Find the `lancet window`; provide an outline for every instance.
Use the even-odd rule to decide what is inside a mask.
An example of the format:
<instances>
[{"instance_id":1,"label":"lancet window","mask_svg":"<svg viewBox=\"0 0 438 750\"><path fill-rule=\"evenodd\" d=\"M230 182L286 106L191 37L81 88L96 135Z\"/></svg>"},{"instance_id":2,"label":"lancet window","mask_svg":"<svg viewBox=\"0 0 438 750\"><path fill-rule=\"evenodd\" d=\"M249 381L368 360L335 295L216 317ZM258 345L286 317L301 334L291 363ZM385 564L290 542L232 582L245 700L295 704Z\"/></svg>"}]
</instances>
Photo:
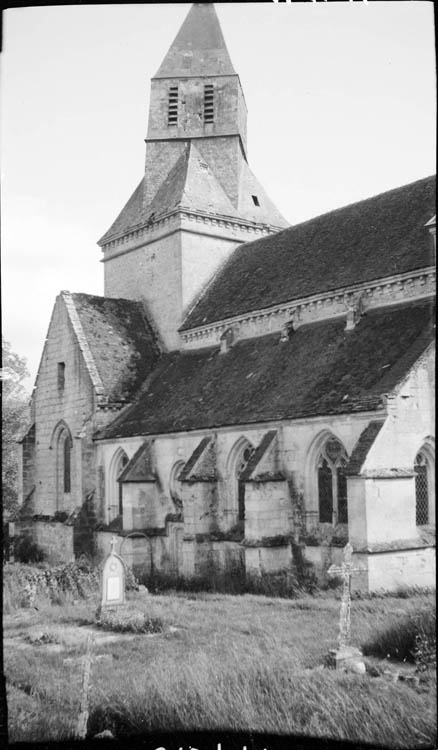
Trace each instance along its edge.
<instances>
[{"instance_id":1,"label":"lancet window","mask_svg":"<svg viewBox=\"0 0 438 750\"><path fill-rule=\"evenodd\" d=\"M323 523L348 523L347 483L345 469L348 459L345 450L340 442L334 438L329 438L320 454L317 465L318 481L319 521Z\"/></svg>"}]
</instances>

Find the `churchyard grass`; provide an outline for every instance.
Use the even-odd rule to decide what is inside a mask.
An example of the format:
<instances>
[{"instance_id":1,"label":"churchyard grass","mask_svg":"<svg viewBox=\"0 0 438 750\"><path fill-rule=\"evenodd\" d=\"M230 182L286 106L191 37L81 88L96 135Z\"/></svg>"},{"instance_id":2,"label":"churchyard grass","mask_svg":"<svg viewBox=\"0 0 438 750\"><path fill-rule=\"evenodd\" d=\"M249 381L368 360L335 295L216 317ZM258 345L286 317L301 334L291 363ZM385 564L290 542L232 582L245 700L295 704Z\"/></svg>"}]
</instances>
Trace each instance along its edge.
<instances>
[{"instance_id":1,"label":"churchyard grass","mask_svg":"<svg viewBox=\"0 0 438 750\"><path fill-rule=\"evenodd\" d=\"M416 688L405 682L392 682L382 675L384 668L399 669L397 661L368 656L376 676L347 674L322 667L329 649L336 646L339 617L339 592L328 591L293 599L276 599L253 595L191 594L177 593L155 596L130 591L127 605L140 609L162 624L162 632L151 634L115 633L96 628L90 692L88 729L90 736L109 728L116 737L160 731L225 730L297 734L343 739L392 747L409 748L433 746L436 734L436 679L432 669L421 673L421 682ZM36 609L14 609L4 616L5 666L8 693L9 741L43 741L72 738L79 711L82 673L81 658L85 653L87 637L95 621L98 596L76 602ZM433 606L434 594L417 592L406 598L388 596L354 599L351 621L353 642L360 647L399 622Z\"/></svg>"}]
</instances>

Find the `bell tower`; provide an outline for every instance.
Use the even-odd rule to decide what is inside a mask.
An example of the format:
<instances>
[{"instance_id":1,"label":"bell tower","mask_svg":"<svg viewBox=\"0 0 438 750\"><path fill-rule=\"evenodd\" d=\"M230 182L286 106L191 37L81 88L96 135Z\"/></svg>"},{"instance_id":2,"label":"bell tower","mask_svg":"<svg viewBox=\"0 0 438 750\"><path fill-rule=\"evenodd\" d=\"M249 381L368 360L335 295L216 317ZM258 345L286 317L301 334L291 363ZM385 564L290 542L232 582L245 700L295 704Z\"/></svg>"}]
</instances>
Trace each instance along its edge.
<instances>
[{"instance_id":1,"label":"bell tower","mask_svg":"<svg viewBox=\"0 0 438 750\"><path fill-rule=\"evenodd\" d=\"M188 14L157 72L152 79L144 177L118 217L99 242L104 254L106 296L143 300L147 312L168 350L181 347L178 331L184 315L218 267L238 244L285 227L287 223L270 200L250 170L247 161L246 129L247 111L239 78L233 67L213 4L194 4Z\"/></svg>"}]
</instances>

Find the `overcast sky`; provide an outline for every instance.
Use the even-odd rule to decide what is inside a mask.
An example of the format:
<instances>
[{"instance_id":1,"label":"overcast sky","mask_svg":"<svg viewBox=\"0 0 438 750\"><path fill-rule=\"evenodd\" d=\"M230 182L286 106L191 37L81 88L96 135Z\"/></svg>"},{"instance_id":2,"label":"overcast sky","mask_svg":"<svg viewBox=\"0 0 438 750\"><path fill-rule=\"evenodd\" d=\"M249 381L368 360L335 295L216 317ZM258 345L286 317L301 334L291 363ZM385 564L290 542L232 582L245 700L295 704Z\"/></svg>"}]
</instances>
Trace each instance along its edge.
<instances>
[{"instance_id":1,"label":"overcast sky","mask_svg":"<svg viewBox=\"0 0 438 750\"><path fill-rule=\"evenodd\" d=\"M15 351L27 358L33 384L55 297L61 289L103 294L103 269L96 241L108 228L140 180L143 171L150 77L154 75L191 5L179 4L37 7L5 10L1 75L2 119L2 278L3 332ZM420 2L261 3L215 4L233 64L241 79L248 108L249 161L251 168L291 224L434 173L435 169L435 71L432 3Z\"/></svg>"}]
</instances>

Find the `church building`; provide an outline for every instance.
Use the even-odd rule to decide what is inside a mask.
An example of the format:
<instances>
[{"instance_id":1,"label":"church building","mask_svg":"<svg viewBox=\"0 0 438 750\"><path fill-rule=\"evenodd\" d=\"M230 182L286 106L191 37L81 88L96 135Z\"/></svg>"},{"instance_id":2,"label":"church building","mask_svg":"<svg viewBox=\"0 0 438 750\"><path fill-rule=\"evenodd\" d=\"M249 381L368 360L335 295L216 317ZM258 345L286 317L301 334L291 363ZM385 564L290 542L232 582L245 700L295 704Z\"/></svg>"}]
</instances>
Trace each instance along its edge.
<instances>
[{"instance_id":1,"label":"church building","mask_svg":"<svg viewBox=\"0 0 438 750\"><path fill-rule=\"evenodd\" d=\"M213 4L194 4L152 80L144 175L113 224L100 239L105 277L104 297L63 291L56 298L32 398L32 425L22 440L21 523L52 561L106 553L111 536L118 535L120 555L135 569L188 577L205 576L214 571L254 575L294 569L300 559L323 581L330 563L338 563L347 540L353 545L357 588L371 590L434 584L435 513L434 364L435 225L435 177L428 177L290 227L249 168L246 137L247 110L239 76L233 68Z\"/></svg>"}]
</instances>

